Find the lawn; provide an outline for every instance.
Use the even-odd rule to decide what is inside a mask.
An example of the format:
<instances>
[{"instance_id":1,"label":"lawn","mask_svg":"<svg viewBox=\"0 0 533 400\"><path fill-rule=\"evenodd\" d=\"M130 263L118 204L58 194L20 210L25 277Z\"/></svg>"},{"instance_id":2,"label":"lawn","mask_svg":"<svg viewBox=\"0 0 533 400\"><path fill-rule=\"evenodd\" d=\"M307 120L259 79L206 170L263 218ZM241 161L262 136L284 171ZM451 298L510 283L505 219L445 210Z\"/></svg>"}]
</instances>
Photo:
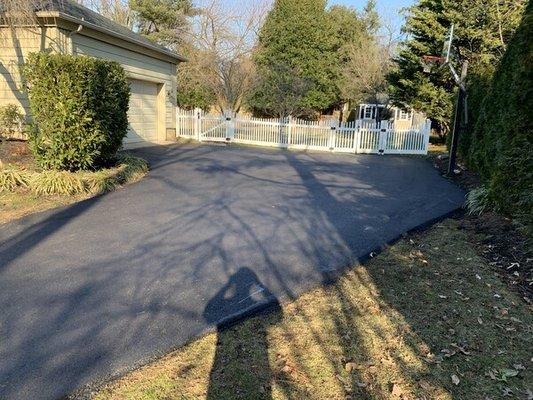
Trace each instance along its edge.
<instances>
[{"instance_id":1,"label":"lawn","mask_svg":"<svg viewBox=\"0 0 533 400\"><path fill-rule=\"evenodd\" d=\"M220 332L210 334L154 362L124 376L93 394L95 399L303 399L493 399L503 398L532 399L532 307L496 273L495 267L479 256L479 251L461 219L449 219L424 231L407 236L365 264L348 269L334 284L310 291L294 301L283 304L266 315L257 316Z\"/></svg>"}]
</instances>

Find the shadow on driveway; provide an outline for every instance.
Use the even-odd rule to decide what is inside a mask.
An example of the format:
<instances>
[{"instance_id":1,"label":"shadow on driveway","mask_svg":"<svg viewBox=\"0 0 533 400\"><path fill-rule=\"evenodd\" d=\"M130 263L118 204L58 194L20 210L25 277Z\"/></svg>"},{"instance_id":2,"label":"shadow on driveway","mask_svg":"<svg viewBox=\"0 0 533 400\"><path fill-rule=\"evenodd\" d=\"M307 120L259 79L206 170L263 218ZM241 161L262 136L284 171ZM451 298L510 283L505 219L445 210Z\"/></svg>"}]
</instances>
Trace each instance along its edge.
<instances>
[{"instance_id":1,"label":"shadow on driveway","mask_svg":"<svg viewBox=\"0 0 533 400\"><path fill-rule=\"evenodd\" d=\"M247 309L247 302L215 300L231 288L241 297L251 291L251 281L268 291L268 299L291 299L311 287L328 280L338 272L406 231L450 212L462 204L464 193L439 175L426 160L414 158L317 154L258 149L186 144L137 150L137 154L150 160L152 170L146 179L113 193L65 208L32 216L0 227L0 399L53 399L64 395L87 383L119 373L166 352Z\"/></svg>"}]
</instances>

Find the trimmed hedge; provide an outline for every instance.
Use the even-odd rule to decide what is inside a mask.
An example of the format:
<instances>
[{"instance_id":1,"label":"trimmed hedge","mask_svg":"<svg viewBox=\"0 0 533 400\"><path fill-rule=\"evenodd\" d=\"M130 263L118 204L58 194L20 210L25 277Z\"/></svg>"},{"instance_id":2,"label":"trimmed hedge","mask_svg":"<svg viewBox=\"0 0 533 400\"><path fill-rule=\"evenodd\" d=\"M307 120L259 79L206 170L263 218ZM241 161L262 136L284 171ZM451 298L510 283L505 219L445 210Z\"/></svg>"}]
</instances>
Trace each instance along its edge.
<instances>
[{"instance_id":1,"label":"trimmed hedge","mask_svg":"<svg viewBox=\"0 0 533 400\"><path fill-rule=\"evenodd\" d=\"M533 71L533 3L529 2L521 23L509 45L506 52L497 68L489 85L481 84L477 88L487 87L486 94L476 117L476 123L471 135L464 138L463 147L469 165L481 174L486 188L489 201L500 211L521 220L533 232Z\"/></svg>"},{"instance_id":2,"label":"trimmed hedge","mask_svg":"<svg viewBox=\"0 0 533 400\"><path fill-rule=\"evenodd\" d=\"M130 89L124 70L118 63L88 57L56 54L32 53L29 58L24 70L24 75L28 85L30 107L34 123L29 133L30 146L37 162L40 166L47 169L68 170L93 169L107 165L111 162L127 133L128 123L127 113L129 104Z\"/></svg>"}]
</instances>

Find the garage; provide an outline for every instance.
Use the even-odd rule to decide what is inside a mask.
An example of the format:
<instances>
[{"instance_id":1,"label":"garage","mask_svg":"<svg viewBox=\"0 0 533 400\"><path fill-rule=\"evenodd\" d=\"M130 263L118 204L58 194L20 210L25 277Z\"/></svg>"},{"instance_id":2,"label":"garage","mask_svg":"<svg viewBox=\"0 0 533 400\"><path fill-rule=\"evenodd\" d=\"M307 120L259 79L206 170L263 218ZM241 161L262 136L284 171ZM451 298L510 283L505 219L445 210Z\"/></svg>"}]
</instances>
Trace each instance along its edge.
<instances>
[{"instance_id":1,"label":"garage","mask_svg":"<svg viewBox=\"0 0 533 400\"><path fill-rule=\"evenodd\" d=\"M127 137L124 142L128 144L138 143L143 141L152 142L157 142L158 124L158 110L157 103L158 93L158 84L152 82L133 79L130 82L130 101L128 115L129 124Z\"/></svg>"},{"instance_id":2,"label":"garage","mask_svg":"<svg viewBox=\"0 0 533 400\"><path fill-rule=\"evenodd\" d=\"M17 41L20 45L15 53L9 46L0 46L0 59L10 61L10 65L23 65L29 53L39 51L95 57L117 62L122 66L130 82L131 92L128 134L124 141L124 147L139 147L176 139L177 66L186 60L182 56L81 5L70 1L52 0L36 6L35 13L42 30L24 29L18 34ZM17 68L5 68L0 71L0 105L13 104L22 108L26 114L30 114L27 95L16 88L23 84ZM12 32L5 27L0 27L0 34L12 39ZM17 86L10 83L18 82Z\"/></svg>"}]
</instances>

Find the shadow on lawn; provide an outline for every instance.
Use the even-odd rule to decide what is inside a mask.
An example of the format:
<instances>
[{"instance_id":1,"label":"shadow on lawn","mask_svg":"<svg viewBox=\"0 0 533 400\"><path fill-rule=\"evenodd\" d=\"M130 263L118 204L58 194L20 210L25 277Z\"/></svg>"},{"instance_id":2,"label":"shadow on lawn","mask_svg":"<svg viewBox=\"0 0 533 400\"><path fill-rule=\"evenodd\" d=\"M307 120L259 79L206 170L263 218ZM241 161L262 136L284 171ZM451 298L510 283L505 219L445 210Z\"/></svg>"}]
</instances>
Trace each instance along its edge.
<instances>
[{"instance_id":1,"label":"shadow on lawn","mask_svg":"<svg viewBox=\"0 0 533 400\"><path fill-rule=\"evenodd\" d=\"M217 325L217 340L213 365L211 370L208 389L206 398L210 400L227 399L234 397L242 397L252 399L267 399L271 398L272 371L269 364L267 335L268 325L278 322L283 315L278 301L268 289L262 285L257 276L251 269L244 267L231 276L227 284L208 302L204 311L204 317L208 323ZM241 332L235 341L236 332L232 327L236 322L251 314L266 310L274 316L261 321L256 321L251 330ZM228 316L224 321L219 321L220 312L229 315L236 306L245 311L240 312L237 319Z\"/></svg>"},{"instance_id":2,"label":"shadow on lawn","mask_svg":"<svg viewBox=\"0 0 533 400\"><path fill-rule=\"evenodd\" d=\"M12 398L22 388L43 393L43 397L63 394L75 387L158 350L170 349L205 331L208 324L224 327L226 316L262 305L263 299L292 298L321 282L330 281L341 265L349 265L353 254L364 254L383 242L383 233L400 231L413 222L408 214L412 209L435 206L430 196L443 188L431 180L433 175L418 161L395 158L329 156L273 151L219 149L215 147L184 146L150 149L153 161L149 178L125 191L112 193L94 211L95 199L67 209L5 242L0 259L8 268L0 268L0 303L6 311L2 316L4 341L0 348L0 375L7 383L0 382L0 397ZM337 389L345 394L357 393L360 398L370 398L366 369L346 373L345 364L357 358L363 362L370 351L362 324L367 310L357 305L358 297L340 288L335 303L316 306L319 318L336 329L335 344L304 310L293 315L308 321L305 332L294 332L282 324L280 311L250 322L251 326L236 343L230 337L231 328L220 329L214 366L207 395L211 398L269 398L274 389L296 398L310 398L309 382L315 382L306 352L288 348L280 366L270 350L271 333L287 342L306 340L315 347L322 370L339 381ZM81 228L96 218L107 230L101 238ZM405 193L405 186L425 175L425 181L417 187L418 193ZM388 337L390 328L367 323L378 337ZM23 280L16 271L33 273L38 265L41 276ZM7 287L12 281L21 287L20 291ZM82 247L72 233L84 236ZM41 260L35 250L50 252ZM242 383L235 371L248 378ZM91 255L82 251L87 248L96 249ZM236 387L240 392L230 393L226 389ZM128 212L118 212L126 203ZM323 392L322 398L336 398Z\"/></svg>"}]
</instances>

